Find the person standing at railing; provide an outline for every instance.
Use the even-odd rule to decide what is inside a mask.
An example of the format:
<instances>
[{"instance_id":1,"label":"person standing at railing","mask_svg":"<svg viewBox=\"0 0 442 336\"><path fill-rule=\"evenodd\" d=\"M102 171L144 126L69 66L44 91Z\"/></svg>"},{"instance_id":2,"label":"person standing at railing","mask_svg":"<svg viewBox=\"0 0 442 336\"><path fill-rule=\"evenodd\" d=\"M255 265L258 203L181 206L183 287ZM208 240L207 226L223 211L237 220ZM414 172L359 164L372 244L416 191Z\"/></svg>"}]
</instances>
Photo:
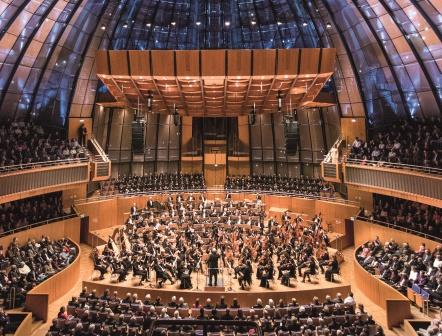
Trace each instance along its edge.
<instances>
[{"instance_id":1,"label":"person standing at railing","mask_svg":"<svg viewBox=\"0 0 442 336\"><path fill-rule=\"evenodd\" d=\"M330 151L331 155L331 163L333 164L337 164L339 161L339 151L336 144L334 144Z\"/></svg>"},{"instance_id":2,"label":"person standing at railing","mask_svg":"<svg viewBox=\"0 0 442 336\"><path fill-rule=\"evenodd\" d=\"M86 145L87 137L88 132L86 127L84 124L84 122L83 121L78 129L78 136L79 142L81 146L85 146Z\"/></svg>"}]
</instances>

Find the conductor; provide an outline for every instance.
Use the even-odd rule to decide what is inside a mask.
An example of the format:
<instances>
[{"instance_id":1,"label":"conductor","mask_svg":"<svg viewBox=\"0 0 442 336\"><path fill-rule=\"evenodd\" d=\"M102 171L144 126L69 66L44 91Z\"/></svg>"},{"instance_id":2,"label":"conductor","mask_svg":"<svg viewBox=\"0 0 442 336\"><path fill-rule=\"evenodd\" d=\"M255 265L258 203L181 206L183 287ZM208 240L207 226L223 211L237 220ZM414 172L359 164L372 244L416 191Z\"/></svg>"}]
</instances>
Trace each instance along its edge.
<instances>
[{"instance_id":1,"label":"conductor","mask_svg":"<svg viewBox=\"0 0 442 336\"><path fill-rule=\"evenodd\" d=\"M207 261L209 277L209 286L217 286L218 263L219 257L220 257L215 248L213 248L209 256ZM214 280L214 282L212 282L212 277Z\"/></svg>"}]
</instances>

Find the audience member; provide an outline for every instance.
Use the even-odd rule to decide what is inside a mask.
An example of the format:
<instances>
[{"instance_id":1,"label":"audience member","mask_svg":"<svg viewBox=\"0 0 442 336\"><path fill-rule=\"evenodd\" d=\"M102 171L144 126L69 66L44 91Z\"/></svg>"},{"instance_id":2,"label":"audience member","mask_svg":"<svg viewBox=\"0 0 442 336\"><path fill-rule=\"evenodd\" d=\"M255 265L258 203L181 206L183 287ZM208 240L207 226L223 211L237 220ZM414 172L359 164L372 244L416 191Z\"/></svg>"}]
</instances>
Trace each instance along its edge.
<instances>
[{"instance_id":1,"label":"audience member","mask_svg":"<svg viewBox=\"0 0 442 336\"><path fill-rule=\"evenodd\" d=\"M416 252L412 250L406 241L400 245L392 239L384 244L382 244L377 236L376 239L365 244L356 252L359 263L370 272L374 274L379 274L381 280L387 283L401 292L406 293L407 288L417 285L430 294L430 300L440 306L442 303L442 247L437 247L433 252L426 248L424 243Z\"/></svg>"},{"instance_id":2,"label":"audience member","mask_svg":"<svg viewBox=\"0 0 442 336\"><path fill-rule=\"evenodd\" d=\"M67 239L62 239L55 241L43 235L41 240L37 241L29 239L24 246L20 246L17 238L14 238L5 253L0 253L0 294L3 300L3 306L10 308L19 307L24 304L26 293L35 286L68 266L75 258L78 252L72 242Z\"/></svg>"},{"instance_id":3,"label":"audience member","mask_svg":"<svg viewBox=\"0 0 442 336\"><path fill-rule=\"evenodd\" d=\"M441 118L426 121L420 120L402 120L396 124L390 126L384 130L378 130L371 132L369 139L366 142L357 137L352 144L349 158L354 159L379 161L412 165L429 167L442 168L442 127Z\"/></svg>"},{"instance_id":4,"label":"audience member","mask_svg":"<svg viewBox=\"0 0 442 336\"><path fill-rule=\"evenodd\" d=\"M373 219L385 222L431 235L441 238L442 236L442 209L424 204L397 198L380 195L374 195L374 207L372 215Z\"/></svg>"},{"instance_id":5,"label":"audience member","mask_svg":"<svg viewBox=\"0 0 442 336\"><path fill-rule=\"evenodd\" d=\"M244 176L227 176L225 184L225 189L232 190L250 190L265 191L286 192L313 195L317 196L322 192L327 192L333 195L334 190L332 185L318 178L314 178L306 176L294 177L290 177L278 175L254 175L248 176L242 175Z\"/></svg>"},{"instance_id":6,"label":"audience member","mask_svg":"<svg viewBox=\"0 0 442 336\"><path fill-rule=\"evenodd\" d=\"M59 160L83 158L87 156L87 151L81 147L76 139L67 140L65 136L56 131L53 132L45 131L43 127L36 125L31 122L12 122L11 124L0 124L0 168L10 166Z\"/></svg>"},{"instance_id":7,"label":"audience member","mask_svg":"<svg viewBox=\"0 0 442 336\"><path fill-rule=\"evenodd\" d=\"M110 299L108 294L98 298L95 292L90 293L85 290L79 298L73 297L67 307L67 320L63 312L61 317L54 319L47 336L84 335L94 335L98 336L113 335L147 335L153 320L160 318L172 320L220 320L251 321L261 326L263 332L274 332L278 334L290 332L305 336L318 334L325 335L383 335L382 328L375 324L371 316L355 308L355 303L337 303L337 299L321 302L315 297L312 304L291 306L281 301L278 307L263 305L258 297L257 302L258 307L224 308L217 308L218 303L210 304L211 308L187 308L191 305L185 304L184 308L167 305L159 300L158 305L144 304L139 302L135 294L127 293L125 299L114 298ZM202 327L195 325L168 325L164 323L154 331L154 335L165 335L169 333L195 335L202 333ZM225 326L219 325L209 327L209 332L255 335L255 331L241 325Z\"/></svg>"},{"instance_id":8,"label":"audience member","mask_svg":"<svg viewBox=\"0 0 442 336\"><path fill-rule=\"evenodd\" d=\"M203 174L185 174L179 173L173 174L169 173L151 174L153 173L142 176L121 176L115 179L101 183L101 194L106 195L118 193L130 193L154 191L169 190L198 190L205 189L205 183Z\"/></svg>"},{"instance_id":9,"label":"audience member","mask_svg":"<svg viewBox=\"0 0 442 336\"><path fill-rule=\"evenodd\" d=\"M0 232L5 232L29 225L63 216L64 214L61 197L61 193L57 192L19 200L11 202L0 204Z\"/></svg>"}]
</instances>

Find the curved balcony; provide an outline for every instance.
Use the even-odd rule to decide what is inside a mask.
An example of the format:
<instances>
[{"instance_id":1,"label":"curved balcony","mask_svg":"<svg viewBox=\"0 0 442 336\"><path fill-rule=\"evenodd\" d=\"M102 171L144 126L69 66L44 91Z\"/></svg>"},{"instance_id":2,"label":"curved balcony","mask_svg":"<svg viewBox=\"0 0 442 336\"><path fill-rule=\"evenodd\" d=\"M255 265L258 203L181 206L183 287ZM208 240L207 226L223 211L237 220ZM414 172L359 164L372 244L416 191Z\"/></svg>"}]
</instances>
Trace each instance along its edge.
<instances>
[{"instance_id":1,"label":"curved balcony","mask_svg":"<svg viewBox=\"0 0 442 336\"><path fill-rule=\"evenodd\" d=\"M390 163L386 162L372 161L351 159L347 159L343 164L344 183L360 190L380 194L392 196L440 207L442 203L442 169Z\"/></svg>"},{"instance_id":2,"label":"curved balcony","mask_svg":"<svg viewBox=\"0 0 442 336\"><path fill-rule=\"evenodd\" d=\"M3 167L0 170L0 203L11 201L44 193L54 192L81 184L89 181L89 158L81 158L77 159L71 159L19 165Z\"/></svg>"}]
</instances>

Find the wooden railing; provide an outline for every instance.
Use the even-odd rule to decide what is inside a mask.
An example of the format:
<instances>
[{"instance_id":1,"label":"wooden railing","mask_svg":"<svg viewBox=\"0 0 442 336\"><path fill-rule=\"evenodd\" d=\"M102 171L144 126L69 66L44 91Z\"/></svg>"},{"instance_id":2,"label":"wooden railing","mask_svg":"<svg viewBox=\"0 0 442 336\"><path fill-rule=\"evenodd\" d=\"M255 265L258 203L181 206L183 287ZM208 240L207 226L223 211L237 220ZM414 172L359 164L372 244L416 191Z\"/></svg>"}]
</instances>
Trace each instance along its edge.
<instances>
[{"instance_id":1,"label":"wooden railing","mask_svg":"<svg viewBox=\"0 0 442 336\"><path fill-rule=\"evenodd\" d=\"M67 293L71 289L72 289L79 279L80 273L80 258L81 250L79 245L72 241L77 251L74 261L64 269L58 273L52 276L35 287L26 294L25 310L32 312L33 316L46 322L49 314L49 305Z\"/></svg>"},{"instance_id":2,"label":"wooden railing","mask_svg":"<svg viewBox=\"0 0 442 336\"><path fill-rule=\"evenodd\" d=\"M54 192L80 184L85 183L89 181L89 159L79 159L65 163L39 166L29 169L13 170L0 174L0 203L3 203L44 193Z\"/></svg>"},{"instance_id":3,"label":"wooden railing","mask_svg":"<svg viewBox=\"0 0 442 336\"><path fill-rule=\"evenodd\" d=\"M357 162L354 160L347 160L343 165L344 182L348 185L350 185L357 189L369 192L403 198L414 201L439 207L442 205L442 175L435 173L439 170L423 170L411 169L407 166L399 169L396 165L388 164L382 164L379 162Z\"/></svg>"},{"instance_id":4,"label":"wooden railing","mask_svg":"<svg viewBox=\"0 0 442 336\"><path fill-rule=\"evenodd\" d=\"M91 158L91 175L90 177L91 181L101 181L109 179L111 172L111 162L109 158L101 147L96 139L93 137L88 140L88 149L94 154Z\"/></svg>"},{"instance_id":5,"label":"wooden railing","mask_svg":"<svg viewBox=\"0 0 442 336\"><path fill-rule=\"evenodd\" d=\"M382 281L378 278L371 274L360 265L356 256L360 249L356 249L354 257L354 281L358 284L358 288L372 301L386 312L387 324L388 328L390 329L401 324L404 320L412 317L409 299L392 287Z\"/></svg>"}]
</instances>

